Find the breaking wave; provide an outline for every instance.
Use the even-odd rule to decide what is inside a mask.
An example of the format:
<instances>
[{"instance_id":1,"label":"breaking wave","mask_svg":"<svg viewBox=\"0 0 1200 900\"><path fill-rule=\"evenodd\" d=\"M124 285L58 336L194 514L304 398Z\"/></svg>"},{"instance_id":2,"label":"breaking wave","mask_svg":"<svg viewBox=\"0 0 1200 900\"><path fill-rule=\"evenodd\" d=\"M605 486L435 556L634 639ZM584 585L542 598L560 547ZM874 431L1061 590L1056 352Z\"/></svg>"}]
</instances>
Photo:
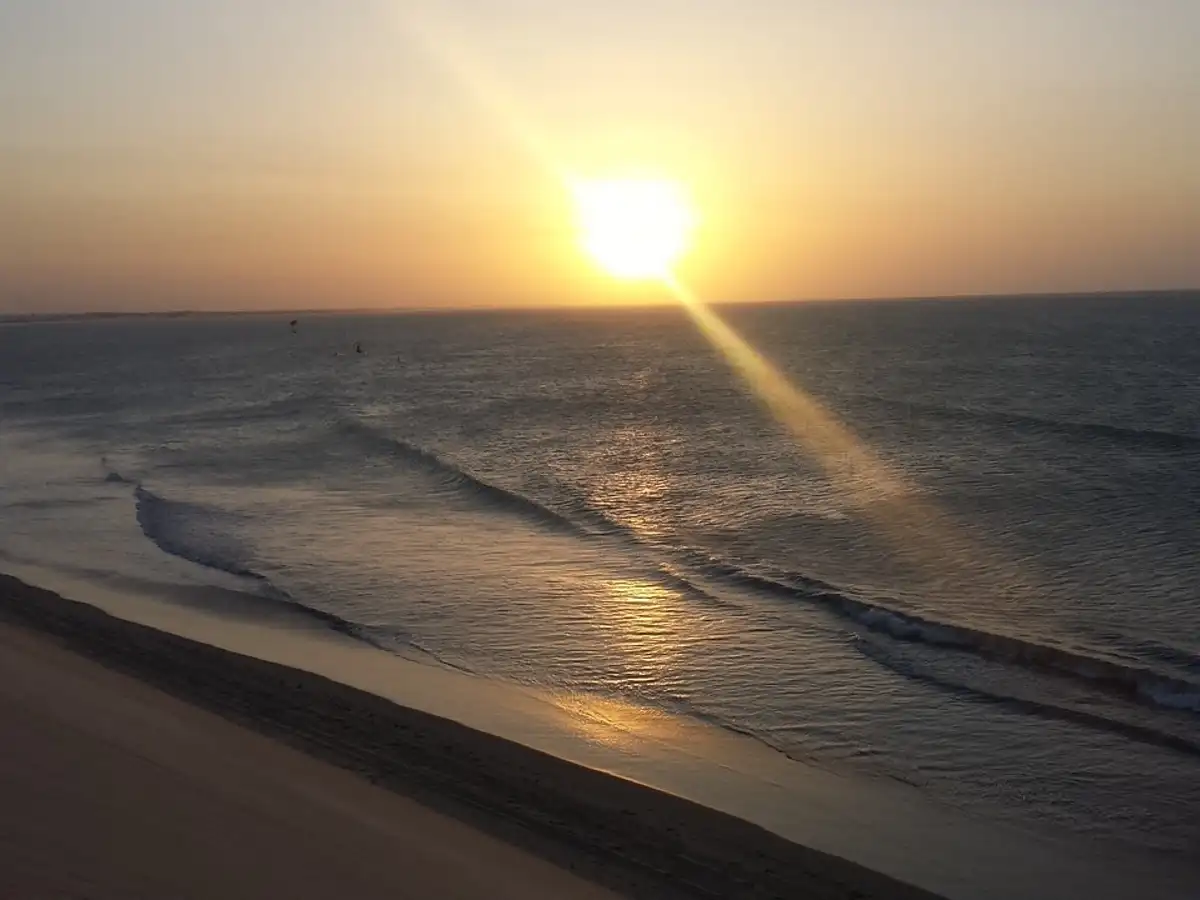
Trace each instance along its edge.
<instances>
[{"instance_id":1,"label":"breaking wave","mask_svg":"<svg viewBox=\"0 0 1200 900\"><path fill-rule=\"evenodd\" d=\"M979 657L1073 679L1147 705L1168 709L1200 712L1200 683L1071 649L1039 643L1024 638L990 631L964 624L939 621L914 613L887 607L852 597L824 582L794 573L761 575L733 566L714 563L712 569L759 591L819 604L855 625L897 640L969 653Z\"/></svg>"}]
</instances>

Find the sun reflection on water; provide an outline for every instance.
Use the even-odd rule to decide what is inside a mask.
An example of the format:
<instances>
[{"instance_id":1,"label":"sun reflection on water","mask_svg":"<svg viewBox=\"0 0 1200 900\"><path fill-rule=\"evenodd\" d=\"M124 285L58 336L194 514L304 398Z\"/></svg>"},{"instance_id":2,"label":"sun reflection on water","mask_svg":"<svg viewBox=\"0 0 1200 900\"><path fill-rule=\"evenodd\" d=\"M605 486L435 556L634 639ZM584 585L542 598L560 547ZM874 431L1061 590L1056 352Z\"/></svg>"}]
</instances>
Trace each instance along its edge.
<instances>
[{"instance_id":1,"label":"sun reflection on water","mask_svg":"<svg viewBox=\"0 0 1200 900\"><path fill-rule=\"evenodd\" d=\"M675 591L651 581L639 579L612 579L605 583L603 599L594 609L595 622L615 649L620 651L626 662L624 678L628 687L635 688L640 684L668 684L674 681L672 674L681 647L696 638L694 617L683 608L684 600Z\"/></svg>"},{"instance_id":2,"label":"sun reflection on water","mask_svg":"<svg viewBox=\"0 0 1200 900\"><path fill-rule=\"evenodd\" d=\"M553 695L554 703L568 713L568 720L579 736L595 744L614 749L623 749L631 752L642 747L647 740L658 741L679 745L687 727L687 723L661 710L595 694L575 693Z\"/></svg>"},{"instance_id":3,"label":"sun reflection on water","mask_svg":"<svg viewBox=\"0 0 1200 900\"><path fill-rule=\"evenodd\" d=\"M660 468L658 444L660 437L645 429L623 429L610 435L605 447L590 462L592 471L599 473L594 479L596 486L590 493L589 502L604 512L606 516L643 538L656 538L670 532L670 523L663 520L669 505L665 503L672 489L672 478Z\"/></svg>"}]
</instances>

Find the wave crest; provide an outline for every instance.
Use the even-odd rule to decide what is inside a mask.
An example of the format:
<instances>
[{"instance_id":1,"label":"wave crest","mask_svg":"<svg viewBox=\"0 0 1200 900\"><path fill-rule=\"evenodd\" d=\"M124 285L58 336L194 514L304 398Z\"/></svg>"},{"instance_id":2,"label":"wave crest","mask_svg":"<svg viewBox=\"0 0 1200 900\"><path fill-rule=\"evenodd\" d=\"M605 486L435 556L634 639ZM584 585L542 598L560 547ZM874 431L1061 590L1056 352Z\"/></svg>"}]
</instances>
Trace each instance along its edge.
<instances>
[{"instance_id":1,"label":"wave crest","mask_svg":"<svg viewBox=\"0 0 1200 900\"><path fill-rule=\"evenodd\" d=\"M1031 434L1055 434L1070 438L1149 448L1170 452L1200 452L1200 435L1150 428L1136 428L1100 422L1073 421L995 409L976 409L874 397L872 399L884 405L940 419L987 423L1006 426Z\"/></svg>"},{"instance_id":2,"label":"wave crest","mask_svg":"<svg viewBox=\"0 0 1200 900\"><path fill-rule=\"evenodd\" d=\"M207 529L209 540L205 541L197 533L196 522L218 520L229 514L205 506L163 498L138 484L134 492L138 522L144 535L165 553L201 566L252 581L260 596L289 606L323 623L334 630L370 643L376 643L360 625L335 614L304 604L276 585L266 576L254 570L245 558L246 554L236 549L231 541L213 534L212 527Z\"/></svg>"},{"instance_id":3,"label":"wave crest","mask_svg":"<svg viewBox=\"0 0 1200 900\"><path fill-rule=\"evenodd\" d=\"M341 422L340 431L366 444L376 452L387 453L420 470L446 486L488 507L521 516L535 523L579 536L592 537L596 533L567 516L518 491L489 482L454 463L423 447L389 435L371 426L357 422Z\"/></svg>"},{"instance_id":4,"label":"wave crest","mask_svg":"<svg viewBox=\"0 0 1200 900\"><path fill-rule=\"evenodd\" d=\"M816 579L790 573L768 576L731 566L733 579L760 591L819 604L859 626L894 639L968 653L989 660L1016 665L1084 682L1143 704L1169 709L1200 712L1200 683L1071 649L1040 643L963 624L938 621L922 615L861 600Z\"/></svg>"}]
</instances>

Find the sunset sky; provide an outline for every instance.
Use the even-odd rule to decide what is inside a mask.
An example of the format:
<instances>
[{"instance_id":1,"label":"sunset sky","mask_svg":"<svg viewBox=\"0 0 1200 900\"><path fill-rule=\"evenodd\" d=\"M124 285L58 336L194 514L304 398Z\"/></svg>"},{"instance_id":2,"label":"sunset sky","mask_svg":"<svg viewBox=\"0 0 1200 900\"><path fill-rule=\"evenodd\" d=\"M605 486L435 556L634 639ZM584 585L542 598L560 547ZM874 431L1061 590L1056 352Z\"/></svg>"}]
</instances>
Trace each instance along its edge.
<instances>
[{"instance_id":1,"label":"sunset sky","mask_svg":"<svg viewBox=\"0 0 1200 900\"><path fill-rule=\"evenodd\" d=\"M711 300L763 300L1200 286L1200 3L1195 0L637 0L586 3L564 0L0 0L0 311L437 306L617 302L657 297L653 284L620 283L582 254L562 170L597 177L634 173L672 179L686 187L701 219L680 276Z\"/></svg>"}]
</instances>

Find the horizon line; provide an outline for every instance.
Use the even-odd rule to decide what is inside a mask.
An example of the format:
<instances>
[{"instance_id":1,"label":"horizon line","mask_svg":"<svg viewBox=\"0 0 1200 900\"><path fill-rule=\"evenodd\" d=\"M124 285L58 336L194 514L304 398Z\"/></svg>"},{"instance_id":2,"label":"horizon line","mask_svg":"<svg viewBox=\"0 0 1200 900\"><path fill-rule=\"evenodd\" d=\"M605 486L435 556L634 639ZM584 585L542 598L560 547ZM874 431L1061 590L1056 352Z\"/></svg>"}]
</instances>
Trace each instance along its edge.
<instances>
[{"instance_id":1,"label":"horizon line","mask_svg":"<svg viewBox=\"0 0 1200 900\"><path fill-rule=\"evenodd\" d=\"M390 315L489 312L575 312L587 310L613 311L674 306L670 299L632 302L557 304L464 305L328 307L207 309L109 310L11 313L0 311L0 324L116 318L174 318L231 316L340 315ZM1167 288L1076 291L985 292L976 294L916 295L888 295L872 297L821 297L777 299L708 301L709 306L728 307L781 306L811 304L937 302L1071 298L1078 299L1127 296L1158 297L1200 294L1200 286Z\"/></svg>"}]
</instances>

